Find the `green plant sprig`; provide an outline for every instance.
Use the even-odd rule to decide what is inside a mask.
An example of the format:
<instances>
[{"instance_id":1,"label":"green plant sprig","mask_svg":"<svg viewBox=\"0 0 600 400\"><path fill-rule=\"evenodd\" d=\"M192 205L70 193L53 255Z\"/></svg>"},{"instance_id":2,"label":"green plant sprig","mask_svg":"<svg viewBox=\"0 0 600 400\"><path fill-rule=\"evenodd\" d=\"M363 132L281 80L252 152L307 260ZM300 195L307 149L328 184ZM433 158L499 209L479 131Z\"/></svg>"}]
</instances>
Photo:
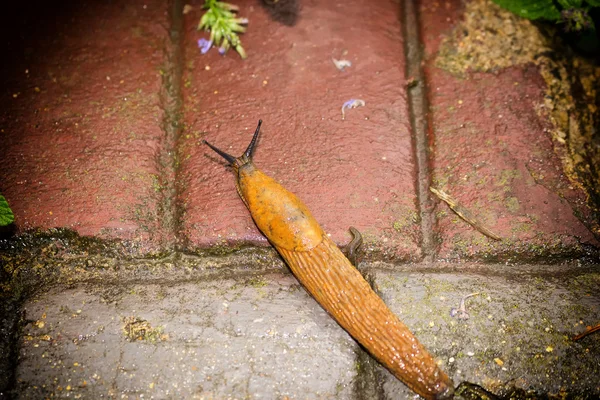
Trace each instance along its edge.
<instances>
[{"instance_id":1,"label":"green plant sprig","mask_svg":"<svg viewBox=\"0 0 600 400\"><path fill-rule=\"evenodd\" d=\"M7 226L14 222L14 215L11 209L10 208L8 203L4 197L4 196L0 195L0 226Z\"/></svg>"},{"instance_id":2,"label":"green plant sprig","mask_svg":"<svg viewBox=\"0 0 600 400\"><path fill-rule=\"evenodd\" d=\"M201 17L197 30L203 30L210 31L210 38L207 42L205 39L200 39L198 43L203 54L207 52L214 44L219 46L219 52L222 54L226 53L229 48L233 47L240 55L244 59L248 56L242 46L238 33L242 33L246 31L246 27L241 25L248 25L248 18L239 18L236 14L240 9L235 5L215 0L206 0L203 8L207 9L206 13Z\"/></svg>"},{"instance_id":3,"label":"green plant sprig","mask_svg":"<svg viewBox=\"0 0 600 400\"><path fill-rule=\"evenodd\" d=\"M565 24L565 31L572 31L595 30L594 23L588 12L593 8L600 6L600 0L498 0L492 0L497 4L506 9L522 17L532 20L542 19Z\"/></svg>"}]
</instances>

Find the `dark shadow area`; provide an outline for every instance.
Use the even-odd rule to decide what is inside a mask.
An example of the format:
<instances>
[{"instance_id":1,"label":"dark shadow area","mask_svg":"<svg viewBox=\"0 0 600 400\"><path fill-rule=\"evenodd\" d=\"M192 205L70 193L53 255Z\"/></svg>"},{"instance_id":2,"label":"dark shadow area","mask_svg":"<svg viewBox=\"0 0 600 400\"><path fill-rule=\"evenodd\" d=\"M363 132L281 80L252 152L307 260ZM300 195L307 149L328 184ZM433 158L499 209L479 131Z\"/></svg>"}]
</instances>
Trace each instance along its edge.
<instances>
[{"instance_id":1,"label":"dark shadow area","mask_svg":"<svg viewBox=\"0 0 600 400\"><path fill-rule=\"evenodd\" d=\"M11 223L10 225L4 226L0 226L0 240L3 239L8 239L12 237L16 232L16 227L15 223Z\"/></svg>"},{"instance_id":2,"label":"dark shadow area","mask_svg":"<svg viewBox=\"0 0 600 400\"><path fill-rule=\"evenodd\" d=\"M39 59L45 56L47 52L51 52L54 45L65 38L58 33L65 31L64 27L72 22L73 15L77 13L79 9L88 8L88 12L93 13L93 3L69 1L63 2L54 2L35 1L31 2L8 2L4 7L5 23L0 26L0 49L3 55L4 61L0 67L0 81L4 92L12 95L14 90L19 90L18 82L22 82L22 78L28 68L34 63L39 63ZM6 101L7 97L2 96L2 102Z\"/></svg>"},{"instance_id":3,"label":"dark shadow area","mask_svg":"<svg viewBox=\"0 0 600 400\"><path fill-rule=\"evenodd\" d=\"M593 22L596 28L595 30L589 29L579 32L575 31L563 31L561 35L570 47L579 54L594 61L596 65L600 65L600 8L596 7L589 11L589 15Z\"/></svg>"}]
</instances>

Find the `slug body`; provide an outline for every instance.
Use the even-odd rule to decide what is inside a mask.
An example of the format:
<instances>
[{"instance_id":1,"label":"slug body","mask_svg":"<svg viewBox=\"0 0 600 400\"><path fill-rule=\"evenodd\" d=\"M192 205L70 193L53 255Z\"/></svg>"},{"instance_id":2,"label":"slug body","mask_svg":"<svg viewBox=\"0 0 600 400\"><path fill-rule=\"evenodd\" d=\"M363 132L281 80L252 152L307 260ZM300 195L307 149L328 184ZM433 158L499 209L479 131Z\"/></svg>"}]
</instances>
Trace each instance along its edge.
<instances>
[{"instance_id":1,"label":"slug body","mask_svg":"<svg viewBox=\"0 0 600 400\"><path fill-rule=\"evenodd\" d=\"M294 274L307 290L331 316L382 364L399 379L415 392L427 399L446 399L452 397L454 390L452 382L438 366L424 347L372 289L368 283L321 228L305 205L294 195L274 180L257 169L252 162L252 154L261 125L260 120L255 134L245 153L237 159L205 142L229 162L237 176L237 189L258 227L282 256Z\"/></svg>"}]
</instances>

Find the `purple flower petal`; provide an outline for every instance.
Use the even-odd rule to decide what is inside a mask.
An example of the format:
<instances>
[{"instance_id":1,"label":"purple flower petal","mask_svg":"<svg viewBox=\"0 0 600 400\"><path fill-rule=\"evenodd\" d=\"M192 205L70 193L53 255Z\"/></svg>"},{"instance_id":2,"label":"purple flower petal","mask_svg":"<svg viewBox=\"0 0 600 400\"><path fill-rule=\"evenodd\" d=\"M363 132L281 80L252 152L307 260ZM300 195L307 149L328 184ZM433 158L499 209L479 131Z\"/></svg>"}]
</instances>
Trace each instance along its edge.
<instances>
[{"instance_id":1,"label":"purple flower petal","mask_svg":"<svg viewBox=\"0 0 600 400\"><path fill-rule=\"evenodd\" d=\"M345 110L348 109L356 108L361 106L365 106L365 101L361 99L350 99L344 103L341 109L342 117L342 119L345 119Z\"/></svg>"},{"instance_id":2,"label":"purple flower petal","mask_svg":"<svg viewBox=\"0 0 600 400\"><path fill-rule=\"evenodd\" d=\"M351 99L349 100L344 103L343 102L343 106L342 108L344 109L353 107L352 106L352 105L355 101L355 99Z\"/></svg>"},{"instance_id":3,"label":"purple flower petal","mask_svg":"<svg viewBox=\"0 0 600 400\"><path fill-rule=\"evenodd\" d=\"M199 47L202 54L206 54L210 49L212 47L213 41L202 38L198 40L198 47Z\"/></svg>"},{"instance_id":4,"label":"purple flower petal","mask_svg":"<svg viewBox=\"0 0 600 400\"><path fill-rule=\"evenodd\" d=\"M220 48L218 50L221 55L224 55L226 52L226 48L222 47L218 47Z\"/></svg>"}]
</instances>

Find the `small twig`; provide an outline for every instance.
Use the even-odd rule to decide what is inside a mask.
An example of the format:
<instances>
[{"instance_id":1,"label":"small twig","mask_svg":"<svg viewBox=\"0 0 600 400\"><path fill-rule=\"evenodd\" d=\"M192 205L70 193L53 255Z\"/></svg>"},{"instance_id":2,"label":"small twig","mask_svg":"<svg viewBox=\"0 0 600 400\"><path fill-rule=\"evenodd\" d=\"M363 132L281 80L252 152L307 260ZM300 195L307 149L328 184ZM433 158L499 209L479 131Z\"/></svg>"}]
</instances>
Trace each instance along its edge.
<instances>
[{"instance_id":1,"label":"small twig","mask_svg":"<svg viewBox=\"0 0 600 400\"><path fill-rule=\"evenodd\" d=\"M575 341L581 339L586 336L594 332L600 331L600 324L597 324L599 325L594 326L582 333L575 336L572 340Z\"/></svg>"},{"instance_id":2,"label":"small twig","mask_svg":"<svg viewBox=\"0 0 600 400\"><path fill-rule=\"evenodd\" d=\"M466 299L480 294L480 292L475 292L477 293L472 293L463 297L460 302L459 308L451 308L450 313L451 316L454 317L456 316L459 320L466 320L470 318L470 316L466 309Z\"/></svg>"},{"instance_id":3,"label":"small twig","mask_svg":"<svg viewBox=\"0 0 600 400\"><path fill-rule=\"evenodd\" d=\"M447 203L450 208L460 217L483 234L495 240L502 240L502 238L494 233L482 224L471 212L461 205L457 201L441 190L430 187L430 191L435 194L438 198Z\"/></svg>"}]
</instances>

